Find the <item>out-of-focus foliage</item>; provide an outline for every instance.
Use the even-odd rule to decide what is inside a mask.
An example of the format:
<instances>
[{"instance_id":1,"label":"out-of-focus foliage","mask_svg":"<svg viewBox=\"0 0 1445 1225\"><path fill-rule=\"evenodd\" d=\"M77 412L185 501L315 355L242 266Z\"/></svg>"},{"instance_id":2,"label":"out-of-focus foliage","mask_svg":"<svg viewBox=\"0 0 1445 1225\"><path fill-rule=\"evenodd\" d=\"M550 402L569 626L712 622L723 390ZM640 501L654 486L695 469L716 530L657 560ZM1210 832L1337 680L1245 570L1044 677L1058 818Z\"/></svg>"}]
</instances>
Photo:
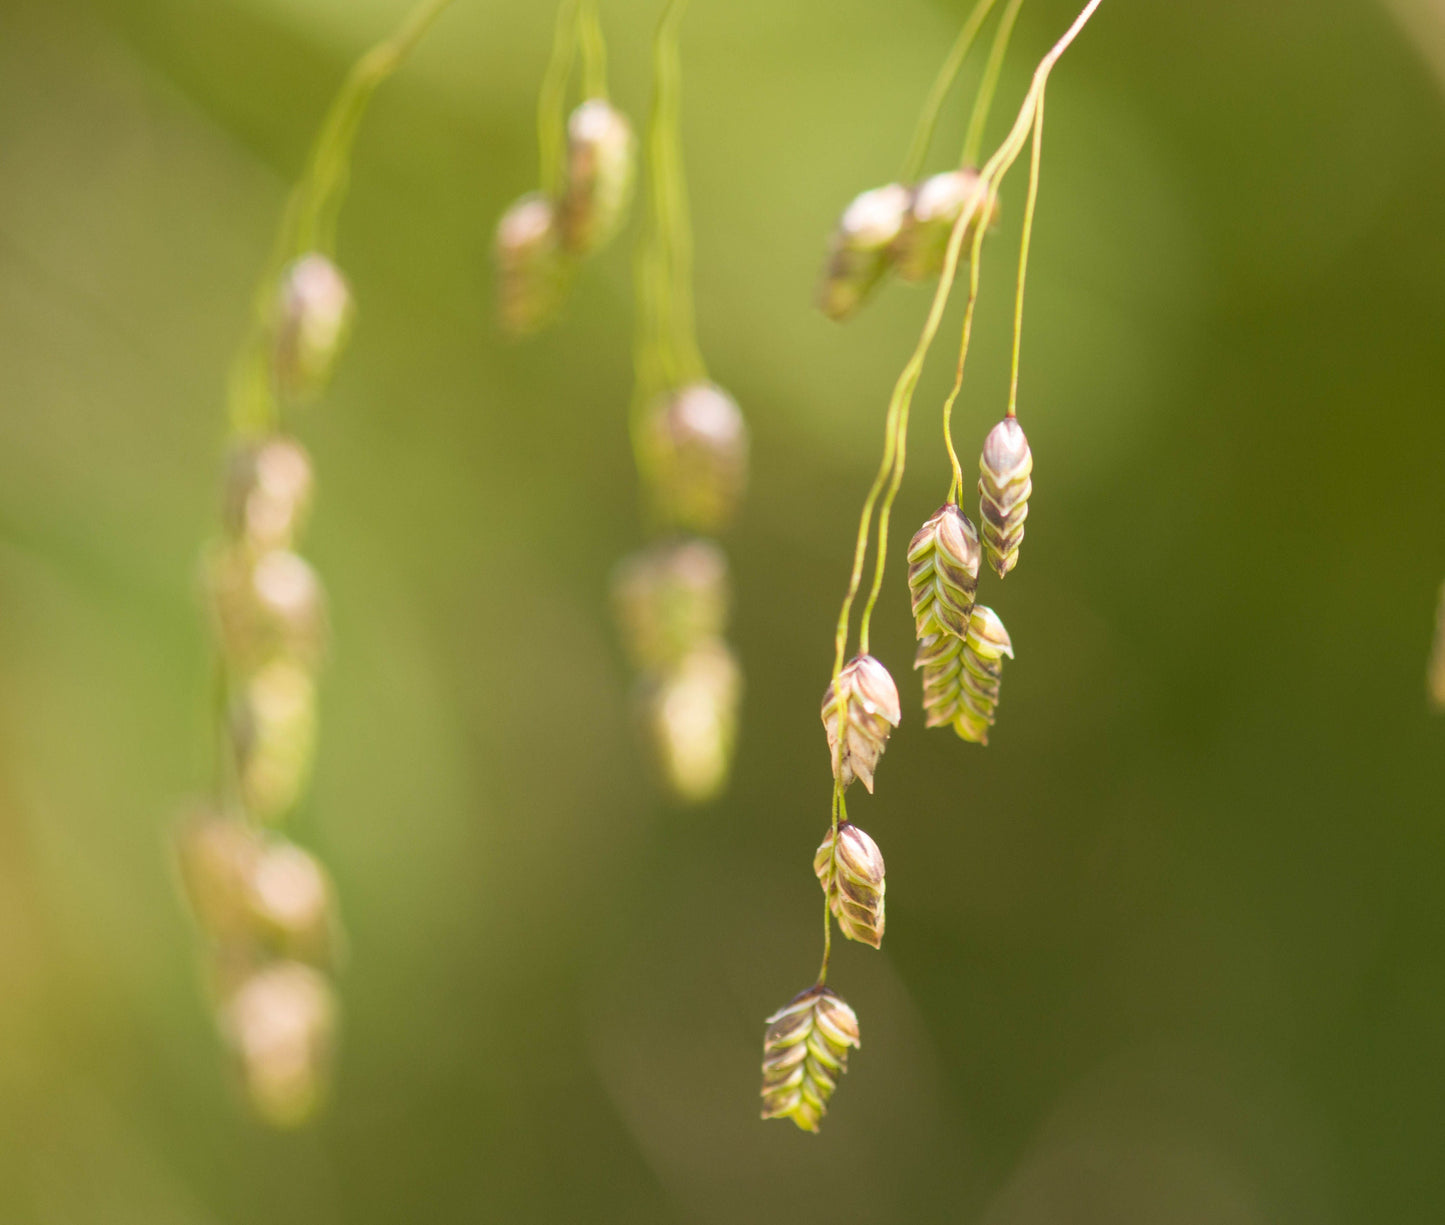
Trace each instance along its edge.
<instances>
[{"instance_id":1,"label":"out-of-focus foliage","mask_svg":"<svg viewBox=\"0 0 1445 1225\"><path fill-rule=\"evenodd\" d=\"M883 793L849 808L888 856L888 950L835 950L867 1035L820 1138L757 1121L757 1020L811 977L820 905L806 868L827 819L827 750L817 720L858 505L877 460L885 401L926 309L923 292L892 282L844 329L810 305L830 229L849 198L897 173L920 99L963 14L943 0L695 0L683 32L685 151L696 227L699 322L712 373L746 408L755 446L749 496L729 545L736 595L732 635L749 681L731 792L694 813L661 802L630 727L628 670L609 627L608 574L642 538L625 418L631 383L628 241L607 249L552 332L519 347L495 335L489 250L496 218L536 177L532 106L550 42L550 5L460 1L367 117L337 251L359 312L325 406L299 424L319 485L308 551L329 583L332 641L313 791L295 828L333 872L349 932L337 1094L322 1124L279 1139L249 1120L218 1056L164 839L206 769L207 666L196 555L219 513L224 377L285 192L347 63L400 17L401 0L5 0L0 5L0 1220L18 1225L368 1225L399 1221L980 1222L995 1225L1436 1223L1445 1211L1444 725L1427 713L1422 680L1444 560L1445 109L1435 80L1385 8L1365 0L1109 1L1053 77L1020 393L1035 461L1026 556L999 598L1017 654L987 751L923 729L903 554L910 532L942 502L949 478L934 411L949 383L957 304L920 390L890 576L871 644L904 691ZM967 456L1003 411L1011 276L1023 179L1014 177L986 252L975 356L954 427ZM605 3L615 100L643 116L653 3ZM1025 4L997 114L1003 124L1037 55L1073 15L1063 0ZM944 169L963 138L962 94L928 170Z\"/></svg>"}]
</instances>

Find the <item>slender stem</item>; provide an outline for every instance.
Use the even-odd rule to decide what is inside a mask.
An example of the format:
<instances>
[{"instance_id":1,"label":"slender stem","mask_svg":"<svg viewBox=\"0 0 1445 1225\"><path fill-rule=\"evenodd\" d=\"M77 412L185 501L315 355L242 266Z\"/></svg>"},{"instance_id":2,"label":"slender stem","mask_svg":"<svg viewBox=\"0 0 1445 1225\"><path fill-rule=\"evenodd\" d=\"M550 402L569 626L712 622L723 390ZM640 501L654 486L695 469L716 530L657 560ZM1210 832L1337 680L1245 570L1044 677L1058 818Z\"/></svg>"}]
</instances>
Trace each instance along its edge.
<instances>
[{"instance_id":1,"label":"slender stem","mask_svg":"<svg viewBox=\"0 0 1445 1225\"><path fill-rule=\"evenodd\" d=\"M539 94L538 107L539 177L541 190L548 196L555 196L560 188L563 170L566 96L578 39L581 0L564 0L557 12L552 50Z\"/></svg>"},{"instance_id":2,"label":"slender stem","mask_svg":"<svg viewBox=\"0 0 1445 1225\"><path fill-rule=\"evenodd\" d=\"M982 76L966 135L961 160L963 166L973 166L977 162L1009 42L1023 0L1010 0L1000 19Z\"/></svg>"},{"instance_id":3,"label":"slender stem","mask_svg":"<svg viewBox=\"0 0 1445 1225\"><path fill-rule=\"evenodd\" d=\"M957 76L980 29L997 0L979 0L965 22L932 84L919 117L900 176L900 181L906 184L916 180L922 168L935 131L942 105Z\"/></svg>"},{"instance_id":4,"label":"slender stem","mask_svg":"<svg viewBox=\"0 0 1445 1225\"><path fill-rule=\"evenodd\" d=\"M1019 376L1024 298L1028 259L1039 184L1044 113L1044 96L1041 90L1037 103L1034 121L1029 184L1023 222L1015 305L1010 388L1007 415L1010 419L1016 416Z\"/></svg>"},{"instance_id":5,"label":"slender stem","mask_svg":"<svg viewBox=\"0 0 1445 1225\"><path fill-rule=\"evenodd\" d=\"M953 474L948 501L961 502L964 489L964 480L960 461L952 439L951 427L952 411L961 390L966 359L970 345L972 329L979 289L982 247L985 228L981 223L976 229L970 256L969 290L965 306L960 347L954 383L945 401L943 412L943 432Z\"/></svg>"},{"instance_id":6,"label":"slender stem","mask_svg":"<svg viewBox=\"0 0 1445 1225\"><path fill-rule=\"evenodd\" d=\"M583 93L585 98L606 98L608 94L606 70L607 66L606 49L596 0L585 0L582 7L579 28L582 62Z\"/></svg>"}]
</instances>

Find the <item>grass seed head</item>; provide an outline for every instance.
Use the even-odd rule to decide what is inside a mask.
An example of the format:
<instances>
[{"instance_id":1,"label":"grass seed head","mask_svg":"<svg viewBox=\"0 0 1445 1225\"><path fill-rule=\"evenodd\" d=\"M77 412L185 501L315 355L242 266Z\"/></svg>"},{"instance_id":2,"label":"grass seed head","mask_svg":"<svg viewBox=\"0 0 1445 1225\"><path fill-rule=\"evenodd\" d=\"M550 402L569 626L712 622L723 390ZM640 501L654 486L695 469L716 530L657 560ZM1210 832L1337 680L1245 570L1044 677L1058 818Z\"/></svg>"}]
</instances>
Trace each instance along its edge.
<instances>
[{"instance_id":1,"label":"grass seed head","mask_svg":"<svg viewBox=\"0 0 1445 1225\"><path fill-rule=\"evenodd\" d=\"M562 240L567 250L577 255L590 254L612 239L625 222L633 191L636 169L636 142L628 119L605 99L593 97L574 109L567 124L566 182L561 201Z\"/></svg>"},{"instance_id":2,"label":"grass seed head","mask_svg":"<svg viewBox=\"0 0 1445 1225\"><path fill-rule=\"evenodd\" d=\"M980 459L980 508L984 546L990 565L1003 578L1017 563L1031 491L1032 454L1026 436L1014 417L1006 417L991 430L985 441Z\"/></svg>"},{"instance_id":3,"label":"grass seed head","mask_svg":"<svg viewBox=\"0 0 1445 1225\"><path fill-rule=\"evenodd\" d=\"M225 1004L221 1018L222 1027L237 1056L246 1092L255 1110L268 1122L279 1127L297 1127L313 1116L327 1088L336 1027L337 1009L334 993L326 978L313 968L296 962L280 961L266 965L244 979Z\"/></svg>"},{"instance_id":4,"label":"grass seed head","mask_svg":"<svg viewBox=\"0 0 1445 1225\"><path fill-rule=\"evenodd\" d=\"M818 293L818 307L831 319L842 321L854 315L884 278L892 264L894 248L908 216L911 193L901 184L890 184L863 193L854 199L843 214L833 234Z\"/></svg>"},{"instance_id":5,"label":"grass seed head","mask_svg":"<svg viewBox=\"0 0 1445 1225\"><path fill-rule=\"evenodd\" d=\"M672 527L714 534L731 523L747 485L749 438L746 423L733 397L710 382L697 382L657 399L647 421L648 475L659 516Z\"/></svg>"},{"instance_id":6,"label":"grass seed head","mask_svg":"<svg viewBox=\"0 0 1445 1225\"><path fill-rule=\"evenodd\" d=\"M906 220L896 244L895 261L900 276L911 281L928 280L941 272L954 225L965 211L973 207L974 213L962 241L961 262L966 262L978 229L990 226L998 216L997 193L987 193L986 184L975 169L965 168L937 174L923 181L913 190Z\"/></svg>"},{"instance_id":7,"label":"grass seed head","mask_svg":"<svg viewBox=\"0 0 1445 1225\"><path fill-rule=\"evenodd\" d=\"M946 632L959 637L965 635L976 591L981 558L980 540L974 524L952 503L946 503L915 533L908 550L908 579L917 635L921 639L930 635Z\"/></svg>"},{"instance_id":8,"label":"grass seed head","mask_svg":"<svg viewBox=\"0 0 1445 1225\"><path fill-rule=\"evenodd\" d=\"M230 728L241 792L249 811L257 820L271 824L284 818L296 804L309 778L316 738L316 687L309 670L291 660L278 657L251 675L233 701Z\"/></svg>"},{"instance_id":9,"label":"grass seed head","mask_svg":"<svg viewBox=\"0 0 1445 1225\"><path fill-rule=\"evenodd\" d=\"M853 1010L837 995L823 986L815 986L795 997L793 1001L767 1019L762 1070L762 1118L789 1118L802 1130L816 1133L841 1074L846 1073L849 1049L859 1047L859 1025Z\"/></svg>"},{"instance_id":10,"label":"grass seed head","mask_svg":"<svg viewBox=\"0 0 1445 1225\"><path fill-rule=\"evenodd\" d=\"M815 855L814 869L842 933L849 939L880 948L885 926L885 867L883 858L875 842L857 826L848 822L838 824L836 838L831 827Z\"/></svg>"},{"instance_id":11,"label":"grass seed head","mask_svg":"<svg viewBox=\"0 0 1445 1225\"><path fill-rule=\"evenodd\" d=\"M995 612L986 606L976 604L961 654L960 701L954 725L958 735L965 740L986 745L990 728L994 725L1000 692L1003 657L1013 658L1014 653L1009 635Z\"/></svg>"},{"instance_id":12,"label":"grass seed head","mask_svg":"<svg viewBox=\"0 0 1445 1225\"><path fill-rule=\"evenodd\" d=\"M874 775L892 728L901 722L901 706L896 685L885 667L872 655L858 655L843 668L835 685L830 684L823 698L821 716L826 730L834 775L846 788L857 777L871 794L874 788Z\"/></svg>"},{"instance_id":13,"label":"grass seed head","mask_svg":"<svg viewBox=\"0 0 1445 1225\"><path fill-rule=\"evenodd\" d=\"M569 266L562 250L557 212L551 200L539 193L528 193L509 207L498 223L494 244L498 283L498 308L500 325L505 333L516 338L538 331L554 318L565 296Z\"/></svg>"},{"instance_id":14,"label":"grass seed head","mask_svg":"<svg viewBox=\"0 0 1445 1225\"><path fill-rule=\"evenodd\" d=\"M733 654L723 642L715 640L695 648L673 668L658 676L646 678L643 684L643 713L661 773L670 791L679 801L689 804L702 803L718 795L728 780L734 751L742 686L742 672Z\"/></svg>"},{"instance_id":15,"label":"grass seed head","mask_svg":"<svg viewBox=\"0 0 1445 1225\"><path fill-rule=\"evenodd\" d=\"M355 311L349 286L332 261L323 254L312 252L297 259L283 272L275 312L273 370L277 387L283 395L294 401L310 400L324 390L349 333Z\"/></svg>"},{"instance_id":16,"label":"grass seed head","mask_svg":"<svg viewBox=\"0 0 1445 1225\"><path fill-rule=\"evenodd\" d=\"M314 482L312 465L306 450L294 439L279 435L257 441L248 439L234 445L228 457L224 481L223 520L228 536L259 553L276 548L290 548L301 530L310 507Z\"/></svg>"},{"instance_id":17,"label":"grass seed head","mask_svg":"<svg viewBox=\"0 0 1445 1225\"><path fill-rule=\"evenodd\" d=\"M614 571L612 590L614 606L625 649L636 669L653 672L676 665L694 648L723 634L730 604L730 587L726 554L710 540L692 539L657 545L623 560Z\"/></svg>"}]
</instances>

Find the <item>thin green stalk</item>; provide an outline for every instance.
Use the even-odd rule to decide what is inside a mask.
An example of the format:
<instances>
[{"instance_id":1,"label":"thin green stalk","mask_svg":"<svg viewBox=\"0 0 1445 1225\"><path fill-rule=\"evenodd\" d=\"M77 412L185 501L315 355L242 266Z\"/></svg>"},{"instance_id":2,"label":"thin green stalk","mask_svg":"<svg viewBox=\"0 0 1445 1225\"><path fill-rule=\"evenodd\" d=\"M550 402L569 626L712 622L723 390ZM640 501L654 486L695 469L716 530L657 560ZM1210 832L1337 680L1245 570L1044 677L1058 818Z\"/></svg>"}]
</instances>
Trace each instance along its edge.
<instances>
[{"instance_id":1,"label":"thin green stalk","mask_svg":"<svg viewBox=\"0 0 1445 1225\"><path fill-rule=\"evenodd\" d=\"M1031 238L1039 186L1045 95L1040 91L1034 120L1029 184L1023 222L1015 305L1010 389L1007 412L1009 418L1016 417L1025 286Z\"/></svg>"},{"instance_id":2,"label":"thin green stalk","mask_svg":"<svg viewBox=\"0 0 1445 1225\"><path fill-rule=\"evenodd\" d=\"M579 38L579 24L581 16L581 0L564 0L557 12L552 51L539 93L538 108L539 176L542 193L554 197L561 188L565 143L565 116L567 88Z\"/></svg>"},{"instance_id":3,"label":"thin green stalk","mask_svg":"<svg viewBox=\"0 0 1445 1225\"><path fill-rule=\"evenodd\" d=\"M963 166L973 166L977 162L1009 42L1022 4L1022 0L1009 0L996 31L984 69L966 135L961 160Z\"/></svg>"},{"instance_id":4,"label":"thin green stalk","mask_svg":"<svg viewBox=\"0 0 1445 1225\"><path fill-rule=\"evenodd\" d=\"M584 0L579 27L579 37L581 46L583 94L585 98L606 98L608 94L606 70L607 66L606 49L596 0Z\"/></svg>"},{"instance_id":5,"label":"thin green stalk","mask_svg":"<svg viewBox=\"0 0 1445 1225\"><path fill-rule=\"evenodd\" d=\"M906 184L915 181L921 171L934 134L943 103L956 78L981 27L997 0L978 0L960 31L930 89L919 117L900 176L900 181Z\"/></svg>"},{"instance_id":6,"label":"thin green stalk","mask_svg":"<svg viewBox=\"0 0 1445 1225\"><path fill-rule=\"evenodd\" d=\"M363 115L377 87L395 72L453 0L423 0L391 36L370 49L353 66L326 114L302 176L289 195L273 248L254 293L251 325L233 364L229 393L231 428L241 434L275 429L279 423L279 410L271 380L269 343L278 278L288 263L307 251L333 252L337 217L348 186L351 149Z\"/></svg>"}]
</instances>

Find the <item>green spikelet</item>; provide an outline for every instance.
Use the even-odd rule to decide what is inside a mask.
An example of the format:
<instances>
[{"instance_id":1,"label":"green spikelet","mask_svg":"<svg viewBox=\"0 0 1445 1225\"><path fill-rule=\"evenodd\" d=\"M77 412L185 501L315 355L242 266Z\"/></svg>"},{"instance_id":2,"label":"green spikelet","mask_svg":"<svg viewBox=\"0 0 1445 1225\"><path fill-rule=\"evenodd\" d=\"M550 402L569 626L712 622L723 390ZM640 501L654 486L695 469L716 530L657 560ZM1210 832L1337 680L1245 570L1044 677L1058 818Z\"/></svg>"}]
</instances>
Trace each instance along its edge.
<instances>
[{"instance_id":1,"label":"green spikelet","mask_svg":"<svg viewBox=\"0 0 1445 1225\"><path fill-rule=\"evenodd\" d=\"M883 858L875 842L857 826L843 821L838 825L836 839L831 827L815 855L814 868L842 933L849 939L880 948L885 926L885 868Z\"/></svg>"},{"instance_id":2,"label":"green spikelet","mask_svg":"<svg viewBox=\"0 0 1445 1225\"><path fill-rule=\"evenodd\" d=\"M892 265L894 246L908 217L911 197L907 188L899 184L891 184L862 193L853 200L843 214L833 234L817 297L818 307L831 319L842 321L851 318L882 282Z\"/></svg>"},{"instance_id":3,"label":"green spikelet","mask_svg":"<svg viewBox=\"0 0 1445 1225\"><path fill-rule=\"evenodd\" d=\"M821 711L830 750L834 775L846 789L858 777L871 795L874 785L874 773L891 731L901 720L901 706L896 686L886 668L872 655L858 655L839 674L837 688L831 683L824 696Z\"/></svg>"},{"instance_id":4,"label":"green spikelet","mask_svg":"<svg viewBox=\"0 0 1445 1225\"><path fill-rule=\"evenodd\" d=\"M933 175L913 189L908 217L896 243L895 256L898 272L905 280L918 281L937 276L942 269L954 225L965 210L972 210L972 217L962 240L960 259L966 263L978 230L989 226L997 219L999 207L996 193L986 193L986 185L976 169L964 168Z\"/></svg>"},{"instance_id":5,"label":"green spikelet","mask_svg":"<svg viewBox=\"0 0 1445 1225\"><path fill-rule=\"evenodd\" d=\"M984 546L990 565L1003 578L1017 563L1031 491L1032 454L1025 435L1015 418L1007 417L994 427L986 438L980 459L980 510Z\"/></svg>"},{"instance_id":6,"label":"green spikelet","mask_svg":"<svg viewBox=\"0 0 1445 1225\"><path fill-rule=\"evenodd\" d=\"M790 1004L768 1018L764 1044L762 1096L762 1118L791 1118L800 1129L816 1133L839 1076L846 1070L849 1047L859 1048L859 1026L853 1010L838 996L820 984L800 994Z\"/></svg>"},{"instance_id":7,"label":"green spikelet","mask_svg":"<svg viewBox=\"0 0 1445 1225\"><path fill-rule=\"evenodd\" d=\"M914 668L922 671L923 699L926 727L933 728L950 726L958 716L962 693L961 684L963 639L951 633L935 633L920 640Z\"/></svg>"},{"instance_id":8,"label":"green spikelet","mask_svg":"<svg viewBox=\"0 0 1445 1225\"><path fill-rule=\"evenodd\" d=\"M981 559L980 541L974 525L953 503L946 503L915 533L908 550L908 579L918 639L946 632L961 638L965 635L974 601Z\"/></svg>"},{"instance_id":9,"label":"green spikelet","mask_svg":"<svg viewBox=\"0 0 1445 1225\"><path fill-rule=\"evenodd\" d=\"M636 162L636 143L628 118L601 97L582 102L571 114L567 128L566 183L560 206L561 233L564 246L576 255L588 254L607 244L625 223L634 185Z\"/></svg>"},{"instance_id":10,"label":"green spikelet","mask_svg":"<svg viewBox=\"0 0 1445 1225\"><path fill-rule=\"evenodd\" d=\"M961 655L959 708L953 725L960 738L987 745L989 728L994 725L999 697L1003 656L1013 658L1013 648L1008 634L997 614L984 605L975 605Z\"/></svg>"}]
</instances>

